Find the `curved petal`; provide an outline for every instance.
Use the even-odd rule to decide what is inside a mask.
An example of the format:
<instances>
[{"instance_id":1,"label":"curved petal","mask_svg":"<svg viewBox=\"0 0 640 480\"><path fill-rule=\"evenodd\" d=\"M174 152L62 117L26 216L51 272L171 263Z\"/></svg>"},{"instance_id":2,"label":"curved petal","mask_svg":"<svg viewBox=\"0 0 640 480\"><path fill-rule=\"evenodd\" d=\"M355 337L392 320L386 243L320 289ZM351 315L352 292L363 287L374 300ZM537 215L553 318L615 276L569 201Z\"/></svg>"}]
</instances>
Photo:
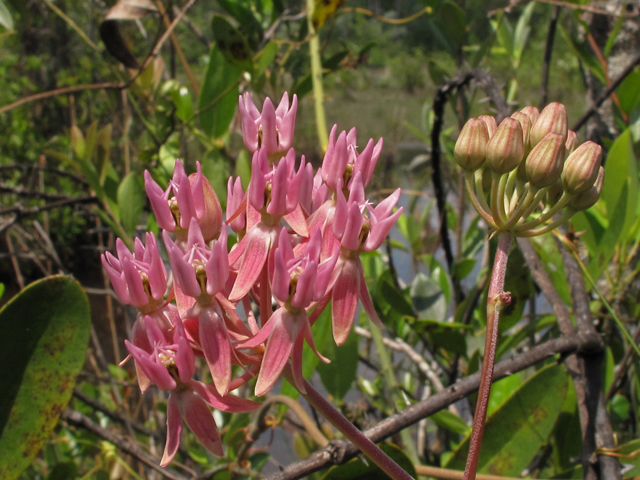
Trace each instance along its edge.
<instances>
[{"instance_id":1,"label":"curved petal","mask_svg":"<svg viewBox=\"0 0 640 480\"><path fill-rule=\"evenodd\" d=\"M384 325L376 313L367 288L366 283L364 276L364 272L362 264L360 260L358 260L358 267L360 275L360 298L362 302L363 306L369 317L379 328L383 329Z\"/></svg>"},{"instance_id":2,"label":"curved petal","mask_svg":"<svg viewBox=\"0 0 640 480\"><path fill-rule=\"evenodd\" d=\"M220 456L224 454L220 435L210 410L205 400L192 390L185 390L179 393L180 397L178 401L182 415L184 420L203 446L215 455Z\"/></svg>"},{"instance_id":3,"label":"curved petal","mask_svg":"<svg viewBox=\"0 0 640 480\"><path fill-rule=\"evenodd\" d=\"M243 255L242 263L232 290L229 296L229 300L236 301L246 295L258 279L267 260L268 253L271 245L271 239L272 229L263 225L257 225L248 234L249 238L245 249Z\"/></svg>"},{"instance_id":4,"label":"curved petal","mask_svg":"<svg viewBox=\"0 0 640 480\"><path fill-rule=\"evenodd\" d=\"M221 395L227 394L232 373L231 366L231 346L226 327L223 320L213 307L206 307L202 309L199 318L199 334L202 349L214 383Z\"/></svg>"},{"instance_id":5,"label":"curved petal","mask_svg":"<svg viewBox=\"0 0 640 480\"><path fill-rule=\"evenodd\" d=\"M284 311L279 319L275 324L267 342L267 346L264 355L262 364L255 389L256 396L261 396L267 393L279 377L287 362L293 349L295 339L297 338L300 325L295 316L286 311Z\"/></svg>"},{"instance_id":6,"label":"curved petal","mask_svg":"<svg viewBox=\"0 0 640 480\"><path fill-rule=\"evenodd\" d=\"M160 465L163 467L169 464L173 459L179 447L180 443L182 427L182 418L175 394L170 394L167 404L167 419L166 423L167 427L167 435L164 452Z\"/></svg>"},{"instance_id":7,"label":"curved petal","mask_svg":"<svg viewBox=\"0 0 640 480\"><path fill-rule=\"evenodd\" d=\"M352 327L357 308L360 288L360 273L353 260L346 260L332 290L332 323L334 340L338 346L342 345L346 340Z\"/></svg>"}]
</instances>

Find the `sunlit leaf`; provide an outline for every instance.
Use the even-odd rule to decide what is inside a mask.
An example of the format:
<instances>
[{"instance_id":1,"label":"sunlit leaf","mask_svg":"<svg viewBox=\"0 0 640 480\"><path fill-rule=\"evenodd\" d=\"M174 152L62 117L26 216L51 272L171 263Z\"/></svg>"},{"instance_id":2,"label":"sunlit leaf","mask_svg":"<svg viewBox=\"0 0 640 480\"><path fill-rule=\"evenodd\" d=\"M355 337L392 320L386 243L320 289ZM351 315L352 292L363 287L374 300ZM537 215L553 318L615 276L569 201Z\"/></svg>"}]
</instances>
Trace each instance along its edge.
<instances>
[{"instance_id":1,"label":"sunlit leaf","mask_svg":"<svg viewBox=\"0 0 640 480\"><path fill-rule=\"evenodd\" d=\"M0 312L0 328L4 334L0 337L0 363L8 368L0 368L0 384L3 392L0 398L0 450L2 457L0 464L0 478L16 478L31 462L51 433L71 396L76 377L83 365L89 338L90 321L89 304L86 295L76 281L64 276L56 276L33 283L12 299Z\"/></svg>"}]
</instances>

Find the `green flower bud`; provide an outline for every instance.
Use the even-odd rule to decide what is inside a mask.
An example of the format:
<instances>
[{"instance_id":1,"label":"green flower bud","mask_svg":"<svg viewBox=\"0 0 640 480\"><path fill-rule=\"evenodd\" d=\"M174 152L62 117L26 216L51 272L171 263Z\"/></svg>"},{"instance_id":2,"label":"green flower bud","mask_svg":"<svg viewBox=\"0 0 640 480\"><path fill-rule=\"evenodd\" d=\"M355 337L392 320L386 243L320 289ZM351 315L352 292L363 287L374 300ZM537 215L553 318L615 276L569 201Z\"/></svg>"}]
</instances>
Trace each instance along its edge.
<instances>
[{"instance_id":1,"label":"green flower bud","mask_svg":"<svg viewBox=\"0 0 640 480\"><path fill-rule=\"evenodd\" d=\"M566 109L564 105L556 102L553 102L545 107L538 118L532 126L530 138L532 147L536 146L550 131L562 136L563 145L566 141L568 132L568 121Z\"/></svg>"},{"instance_id":2,"label":"green flower bud","mask_svg":"<svg viewBox=\"0 0 640 480\"><path fill-rule=\"evenodd\" d=\"M597 178L602 159L602 150L601 146L591 141L587 141L575 150L566 160L562 173L562 179L565 190L571 194L577 194L585 191L593 186Z\"/></svg>"},{"instance_id":3,"label":"green flower bud","mask_svg":"<svg viewBox=\"0 0 640 480\"><path fill-rule=\"evenodd\" d=\"M485 123L485 124L487 128L489 136L489 139L492 138L495 133L497 129L497 123L495 117L488 115L482 115L477 118Z\"/></svg>"},{"instance_id":4,"label":"green flower bud","mask_svg":"<svg viewBox=\"0 0 640 480\"><path fill-rule=\"evenodd\" d=\"M541 188L549 186L559 179L561 175L565 156L565 139L559 134L550 132L536 145L528 156L525 162L526 173L529 181L534 187Z\"/></svg>"},{"instance_id":5,"label":"green flower bud","mask_svg":"<svg viewBox=\"0 0 640 480\"><path fill-rule=\"evenodd\" d=\"M572 131L573 130L568 130L567 140L565 145L566 149L566 154L569 155L576 149L578 145L578 141L577 137L576 132Z\"/></svg>"},{"instance_id":6,"label":"green flower bud","mask_svg":"<svg viewBox=\"0 0 640 480\"><path fill-rule=\"evenodd\" d=\"M532 125L536 122L540 114L539 109L534 106L526 106L519 111L529 116Z\"/></svg>"},{"instance_id":7,"label":"green flower bud","mask_svg":"<svg viewBox=\"0 0 640 480\"><path fill-rule=\"evenodd\" d=\"M487 162L492 171L498 174L502 174L507 173L515 169L520 163L524 157L523 131L519 121L513 118L505 118L500 124L496 132L490 140L487 146Z\"/></svg>"},{"instance_id":8,"label":"green flower bud","mask_svg":"<svg viewBox=\"0 0 640 480\"><path fill-rule=\"evenodd\" d=\"M486 157L486 149L489 139L489 135L485 123L481 120L474 118L470 118L464 125L456 142L454 149L454 156L459 166L465 170L472 172L482 167Z\"/></svg>"},{"instance_id":9,"label":"green flower bud","mask_svg":"<svg viewBox=\"0 0 640 480\"><path fill-rule=\"evenodd\" d=\"M594 205L599 199L604 180L604 168L600 165L597 178L593 186L587 190L572 197L569 201L568 205L578 211L587 209Z\"/></svg>"},{"instance_id":10,"label":"green flower bud","mask_svg":"<svg viewBox=\"0 0 640 480\"><path fill-rule=\"evenodd\" d=\"M530 150L530 132L532 124L530 117L526 114L522 112L516 112L510 117L519 121L521 125L523 132L523 142L526 153Z\"/></svg>"}]
</instances>

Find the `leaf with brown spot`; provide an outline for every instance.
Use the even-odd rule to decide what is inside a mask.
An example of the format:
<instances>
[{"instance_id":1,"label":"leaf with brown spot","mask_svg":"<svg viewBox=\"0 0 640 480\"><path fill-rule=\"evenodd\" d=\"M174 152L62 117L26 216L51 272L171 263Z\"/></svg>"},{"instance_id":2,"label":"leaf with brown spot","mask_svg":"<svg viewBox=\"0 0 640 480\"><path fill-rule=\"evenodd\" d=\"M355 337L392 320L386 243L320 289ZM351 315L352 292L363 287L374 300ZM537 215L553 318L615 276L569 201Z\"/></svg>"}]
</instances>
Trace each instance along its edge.
<instances>
[{"instance_id":1,"label":"leaf with brown spot","mask_svg":"<svg viewBox=\"0 0 640 480\"><path fill-rule=\"evenodd\" d=\"M76 377L83 365L89 340L90 318L88 299L79 284L69 277L55 276L33 283L17 295L0 310L0 361L0 384L2 388L0 399L0 450L2 457L0 464L0 478L16 478L31 462L51 433L71 396Z\"/></svg>"},{"instance_id":2,"label":"leaf with brown spot","mask_svg":"<svg viewBox=\"0 0 640 480\"><path fill-rule=\"evenodd\" d=\"M568 390L567 374L562 366L549 366L540 370L509 397L489 418L486 424L477 472L516 477L527 467L543 445L547 442L560 413ZM459 470L464 470L469 444L469 435L458 447L445 467Z\"/></svg>"}]
</instances>

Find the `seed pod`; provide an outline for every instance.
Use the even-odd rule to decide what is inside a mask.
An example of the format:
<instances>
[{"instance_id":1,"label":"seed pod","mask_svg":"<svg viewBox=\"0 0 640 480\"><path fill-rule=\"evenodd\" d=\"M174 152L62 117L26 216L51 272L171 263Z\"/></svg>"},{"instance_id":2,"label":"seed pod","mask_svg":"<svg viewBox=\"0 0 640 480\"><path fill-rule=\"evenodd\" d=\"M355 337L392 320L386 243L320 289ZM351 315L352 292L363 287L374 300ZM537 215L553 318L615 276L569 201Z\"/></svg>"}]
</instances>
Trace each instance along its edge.
<instances>
[{"instance_id":1,"label":"seed pod","mask_svg":"<svg viewBox=\"0 0 640 480\"><path fill-rule=\"evenodd\" d=\"M485 124L487 128L489 136L489 138L492 138L495 133L497 129L497 123L495 117L488 115L482 115L477 118L485 123Z\"/></svg>"},{"instance_id":2,"label":"seed pod","mask_svg":"<svg viewBox=\"0 0 640 480\"><path fill-rule=\"evenodd\" d=\"M519 111L531 117L530 118L532 126L537 120L540 114L540 113L537 107L533 106L526 106Z\"/></svg>"},{"instance_id":3,"label":"seed pod","mask_svg":"<svg viewBox=\"0 0 640 480\"><path fill-rule=\"evenodd\" d=\"M566 160L562 173L562 179L565 190L569 193L576 194L586 191L593 186L597 178L602 159L602 150L601 146L591 141L587 141L575 150Z\"/></svg>"},{"instance_id":4,"label":"seed pod","mask_svg":"<svg viewBox=\"0 0 640 480\"><path fill-rule=\"evenodd\" d=\"M549 186L559 179L561 175L565 156L565 140L560 134L549 132L533 149L525 161L525 165L527 177L533 186L540 188Z\"/></svg>"},{"instance_id":5,"label":"seed pod","mask_svg":"<svg viewBox=\"0 0 640 480\"><path fill-rule=\"evenodd\" d=\"M568 131L568 122L566 108L562 103L553 102L545 107L538 118L532 126L530 138L532 147L538 144L548 133L553 132L561 135L564 143L566 142Z\"/></svg>"},{"instance_id":6,"label":"seed pod","mask_svg":"<svg viewBox=\"0 0 640 480\"><path fill-rule=\"evenodd\" d=\"M523 132L520 122L513 118L505 118L501 123L493 136L490 140L487 146L487 162L492 171L498 174L502 174L507 173L515 169L520 163L524 155Z\"/></svg>"},{"instance_id":7,"label":"seed pod","mask_svg":"<svg viewBox=\"0 0 640 480\"><path fill-rule=\"evenodd\" d=\"M569 202L568 205L578 211L585 210L594 205L599 199L604 180L604 169L601 165L598 171L598 176L593 186L587 190L572 197Z\"/></svg>"},{"instance_id":8,"label":"seed pod","mask_svg":"<svg viewBox=\"0 0 640 480\"><path fill-rule=\"evenodd\" d=\"M472 172L481 168L486 158L486 149L489 139L489 135L485 123L481 120L474 118L470 118L465 124L456 142L454 149L454 155L459 166L465 170Z\"/></svg>"}]
</instances>

